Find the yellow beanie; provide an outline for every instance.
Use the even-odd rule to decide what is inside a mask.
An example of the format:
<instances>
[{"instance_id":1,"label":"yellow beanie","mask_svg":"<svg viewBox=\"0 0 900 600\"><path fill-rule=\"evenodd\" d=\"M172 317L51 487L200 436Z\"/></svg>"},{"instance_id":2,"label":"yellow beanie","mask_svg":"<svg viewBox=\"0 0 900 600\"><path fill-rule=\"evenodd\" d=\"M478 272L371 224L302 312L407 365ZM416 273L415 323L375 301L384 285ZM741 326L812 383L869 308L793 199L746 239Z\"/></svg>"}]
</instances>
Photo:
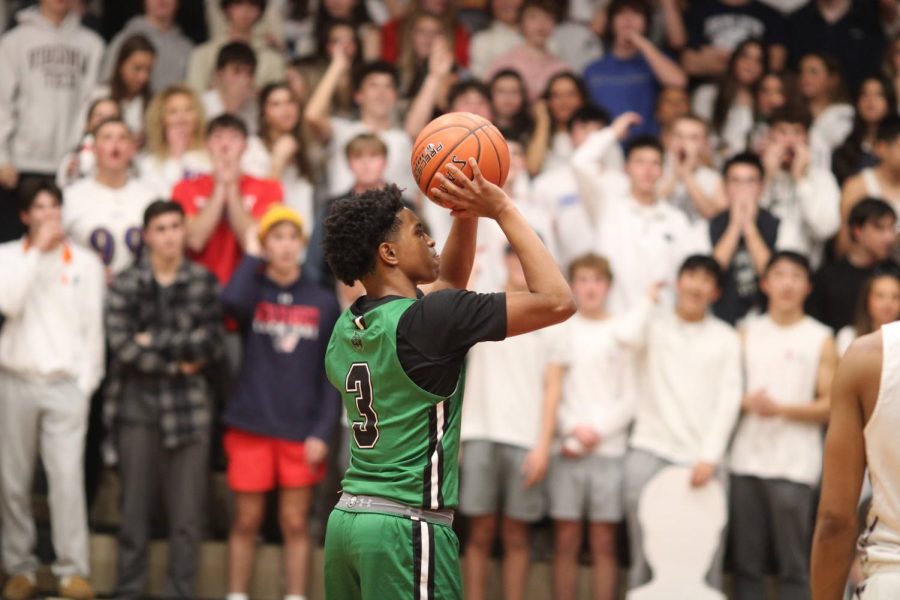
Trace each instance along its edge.
<instances>
[{"instance_id":1,"label":"yellow beanie","mask_svg":"<svg viewBox=\"0 0 900 600\"><path fill-rule=\"evenodd\" d=\"M258 225L258 236L261 243L271 228L280 223L287 222L296 226L301 236L304 234L304 226L302 217L294 210L282 204L278 204L270 207L263 216Z\"/></svg>"}]
</instances>

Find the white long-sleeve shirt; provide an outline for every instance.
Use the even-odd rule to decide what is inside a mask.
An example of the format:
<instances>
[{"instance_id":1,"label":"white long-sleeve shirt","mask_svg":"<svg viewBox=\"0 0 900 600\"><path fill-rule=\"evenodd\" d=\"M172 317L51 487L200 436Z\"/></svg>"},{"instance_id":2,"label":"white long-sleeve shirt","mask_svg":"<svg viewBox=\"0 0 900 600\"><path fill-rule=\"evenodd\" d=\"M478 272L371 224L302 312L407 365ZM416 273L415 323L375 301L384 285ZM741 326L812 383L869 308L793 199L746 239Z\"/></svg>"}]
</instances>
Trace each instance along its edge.
<instances>
[{"instance_id":1,"label":"white long-sleeve shirt","mask_svg":"<svg viewBox=\"0 0 900 600\"><path fill-rule=\"evenodd\" d=\"M779 172L769 184L760 205L769 211L780 220L776 249L781 250L792 250L808 256L814 268L820 264L825 241L837 233L840 226L840 189L834 176L830 171L811 166L803 179L796 180L787 172Z\"/></svg>"},{"instance_id":2,"label":"white long-sleeve shirt","mask_svg":"<svg viewBox=\"0 0 900 600\"><path fill-rule=\"evenodd\" d=\"M0 311L6 318L0 338L0 368L28 378L45 379L75 378L81 391L88 395L97 388L104 371L103 295L105 286L102 265L93 253L70 244L64 244L54 251L42 253L34 247L28 248L25 240L16 240L0 245Z\"/></svg>"},{"instance_id":3,"label":"white long-sleeve shirt","mask_svg":"<svg viewBox=\"0 0 900 600\"><path fill-rule=\"evenodd\" d=\"M561 397L557 412L557 429L560 437L565 438L579 425L589 426L599 433L601 442L593 452L603 456L622 456L626 450L629 426L634 416L637 399L637 388L635 356L619 342L616 336L617 319L594 320L577 315L550 330L553 338L552 363L566 366Z\"/></svg>"},{"instance_id":4,"label":"white long-sleeve shirt","mask_svg":"<svg viewBox=\"0 0 900 600\"><path fill-rule=\"evenodd\" d=\"M631 196L629 179L621 171L601 168L601 158L606 156L610 146L618 142L610 127L591 134L574 152L571 161L585 208L593 223L595 239L594 250L609 259L616 283L611 292L609 307L613 315L620 315L637 304L653 283L662 282L667 284L663 289L663 304L670 307L673 303L672 291L678 268L690 249L692 237L689 222L682 212L665 202L658 201L649 205L639 203Z\"/></svg>"},{"instance_id":5,"label":"white long-sleeve shirt","mask_svg":"<svg viewBox=\"0 0 900 600\"><path fill-rule=\"evenodd\" d=\"M556 244L558 264L564 271L572 260L593 250L595 243L594 235L587 212L581 199L574 173L570 166L564 165L543 173L533 181L531 192L532 197L531 205L543 207L545 213L551 216L551 223Z\"/></svg>"},{"instance_id":6,"label":"white long-sleeve shirt","mask_svg":"<svg viewBox=\"0 0 900 600\"><path fill-rule=\"evenodd\" d=\"M621 335L621 341L643 349L638 372L642 385L630 445L673 462L690 465L699 462L722 463L730 436L739 414L742 391L741 352L739 336L731 326L710 315L698 322L683 322L673 311L664 309L652 310L646 299L631 317L636 324L631 333Z\"/></svg>"}]
</instances>

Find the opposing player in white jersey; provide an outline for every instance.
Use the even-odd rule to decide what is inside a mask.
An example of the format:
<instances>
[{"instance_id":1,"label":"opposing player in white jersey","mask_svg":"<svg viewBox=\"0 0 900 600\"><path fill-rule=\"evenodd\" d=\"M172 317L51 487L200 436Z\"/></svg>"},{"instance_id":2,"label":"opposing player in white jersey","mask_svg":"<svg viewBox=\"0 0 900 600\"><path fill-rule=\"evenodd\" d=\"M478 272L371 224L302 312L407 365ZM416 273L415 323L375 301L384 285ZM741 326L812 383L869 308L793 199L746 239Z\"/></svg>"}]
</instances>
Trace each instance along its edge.
<instances>
[{"instance_id":1,"label":"opposing player in white jersey","mask_svg":"<svg viewBox=\"0 0 900 600\"><path fill-rule=\"evenodd\" d=\"M842 600L858 534L857 509L864 474L867 467L872 485L873 495L865 529L859 539L864 577L855 597L863 600L900 599L900 445L897 440L900 429L900 322L895 322L855 341L844 356L837 370L832 390L830 424L826 440L822 492L813 544L811 577L814 600Z\"/></svg>"}]
</instances>

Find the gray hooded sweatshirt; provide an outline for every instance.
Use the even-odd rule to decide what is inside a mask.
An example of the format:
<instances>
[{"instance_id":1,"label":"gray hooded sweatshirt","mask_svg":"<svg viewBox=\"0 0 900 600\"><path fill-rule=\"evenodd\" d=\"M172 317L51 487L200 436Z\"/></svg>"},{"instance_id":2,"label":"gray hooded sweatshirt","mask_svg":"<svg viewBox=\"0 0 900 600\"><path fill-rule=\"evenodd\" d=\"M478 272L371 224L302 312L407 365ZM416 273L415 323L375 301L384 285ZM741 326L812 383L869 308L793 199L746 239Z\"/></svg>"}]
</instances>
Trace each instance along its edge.
<instances>
[{"instance_id":1,"label":"gray hooded sweatshirt","mask_svg":"<svg viewBox=\"0 0 900 600\"><path fill-rule=\"evenodd\" d=\"M70 14L58 27L43 17L36 7L18 13L19 25L0 38L0 165L12 164L20 171L47 173L55 173L63 156L79 141L83 128L83 107L97 83L104 45L100 37L80 25L78 15Z\"/></svg>"},{"instance_id":2,"label":"gray hooded sweatshirt","mask_svg":"<svg viewBox=\"0 0 900 600\"><path fill-rule=\"evenodd\" d=\"M125 27L112 39L107 50L102 70L103 82L111 79L119 50L126 39L136 34L145 35L157 51L151 79L151 89L154 93L162 91L171 85L184 82L188 66L188 60L193 47L192 42L184 35L179 27L174 26L165 32L154 26L145 16L137 16L129 20Z\"/></svg>"}]
</instances>

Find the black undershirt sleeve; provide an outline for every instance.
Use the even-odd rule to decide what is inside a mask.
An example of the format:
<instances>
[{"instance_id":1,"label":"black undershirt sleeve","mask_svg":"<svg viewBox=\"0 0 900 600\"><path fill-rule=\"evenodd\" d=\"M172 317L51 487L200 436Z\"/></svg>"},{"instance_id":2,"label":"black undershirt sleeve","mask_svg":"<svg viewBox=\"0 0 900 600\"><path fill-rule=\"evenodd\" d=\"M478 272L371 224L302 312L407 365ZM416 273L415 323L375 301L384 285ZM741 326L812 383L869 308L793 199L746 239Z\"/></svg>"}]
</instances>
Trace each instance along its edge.
<instances>
[{"instance_id":1,"label":"black undershirt sleeve","mask_svg":"<svg viewBox=\"0 0 900 600\"><path fill-rule=\"evenodd\" d=\"M429 294L414 304L402 315L397 328L397 352L400 363L411 380L424 390L440 396L448 396L454 392L468 350L478 342L503 340L506 336L507 322L505 293L480 294L464 290L448 289Z\"/></svg>"}]
</instances>

